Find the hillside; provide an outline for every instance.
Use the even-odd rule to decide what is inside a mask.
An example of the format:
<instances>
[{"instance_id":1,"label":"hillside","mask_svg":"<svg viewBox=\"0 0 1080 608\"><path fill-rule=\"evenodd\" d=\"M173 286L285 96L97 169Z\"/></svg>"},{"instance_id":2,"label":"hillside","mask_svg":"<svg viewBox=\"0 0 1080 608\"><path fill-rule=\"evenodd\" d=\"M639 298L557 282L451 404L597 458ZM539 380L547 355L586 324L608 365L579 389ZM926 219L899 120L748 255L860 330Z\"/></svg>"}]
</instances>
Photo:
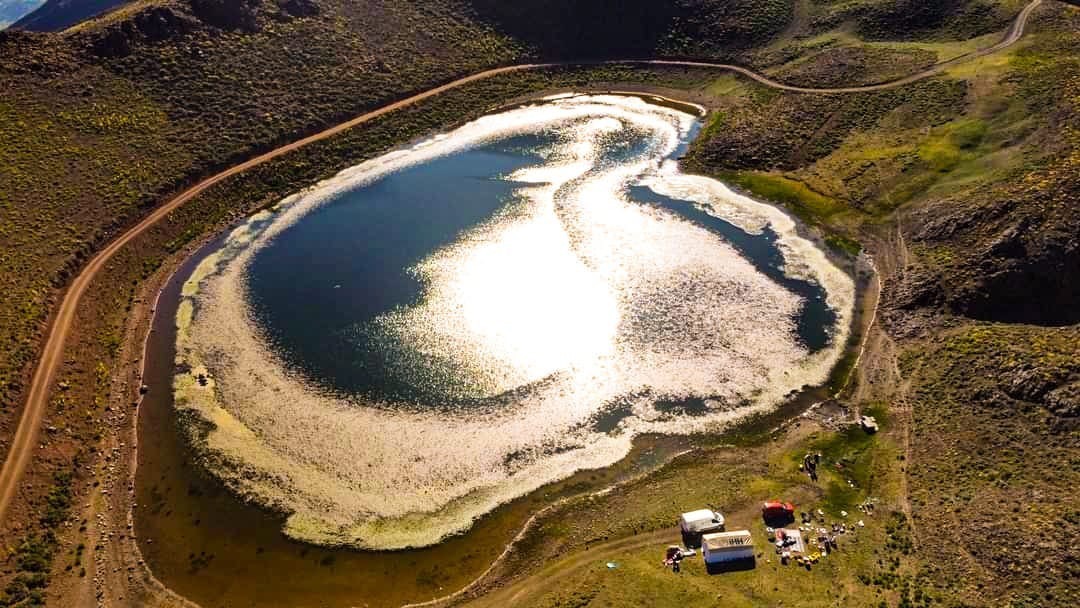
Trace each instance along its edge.
<instances>
[{"instance_id":1,"label":"hillside","mask_svg":"<svg viewBox=\"0 0 1080 608\"><path fill-rule=\"evenodd\" d=\"M9 0L0 4L0 29L5 28L32 12L42 4L42 0Z\"/></svg>"},{"instance_id":2,"label":"hillside","mask_svg":"<svg viewBox=\"0 0 1080 608\"><path fill-rule=\"evenodd\" d=\"M1080 306L1076 200L1080 192L1077 38L1079 11L1048 0L1032 27L1038 34L1024 46L907 88L841 97L780 93L707 71L629 69L507 78L361 131L213 191L116 263L84 312L48 416L49 435L0 534L9 546L6 601L42 597L73 495L83 497L91 484L86 462L99 463L98 446L126 393L118 389L127 313L141 282L208 230L357 160L510 99L559 86L616 85L662 87L675 96L700 97L715 111L687 163L780 203L845 243L858 241L895 267L887 277L881 317L911 388L897 405L898 428L910 423L913 522L925 535L1004 534L1006 525L1018 526L1015 543L1034 552L1056 530L1075 538L1076 510L1058 501L1076 479L1051 462L1055 451L1074 461L1078 346L1074 327ZM94 251L183 186L260 152L407 95L492 66L544 59L666 56L725 59L753 66L784 82L816 86L883 82L966 52L1007 25L1022 3L963 0L929 3L912 0L792 1L707 0L546 2L343 0L142 0L59 34L0 32L0 141L0 417L4 450L9 443L46 323L63 288ZM996 549L970 554L945 547L904 561L908 582L924 582L940 598L1004 586L1029 605L1069 605L1067 583L1047 585L1052 599L1040 598L1038 573ZM1034 500L1046 500L1059 516L974 517L954 526L951 513L978 500L1015 514ZM94 544L72 525L64 542ZM1067 569L1055 559L1046 568Z\"/></svg>"},{"instance_id":3,"label":"hillside","mask_svg":"<svg viewBox=\"0 0 1080 608\"><path fill-rule=\"evenodd\" d=\"M60 31L76 24L125 4L129 0L46 0L43 4L19 19L14 23L13 28L31 31L48 32Z\"/></svg>"}]
</instances>

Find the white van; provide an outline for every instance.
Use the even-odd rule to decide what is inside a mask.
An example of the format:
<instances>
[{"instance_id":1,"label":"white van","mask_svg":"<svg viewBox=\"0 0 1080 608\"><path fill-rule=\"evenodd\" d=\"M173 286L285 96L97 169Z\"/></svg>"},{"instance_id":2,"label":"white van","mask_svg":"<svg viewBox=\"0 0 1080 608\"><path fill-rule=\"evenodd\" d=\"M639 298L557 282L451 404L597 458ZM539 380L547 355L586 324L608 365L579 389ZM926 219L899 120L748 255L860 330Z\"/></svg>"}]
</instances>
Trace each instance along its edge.
<instances>
[{"instance_id":1,"label":"white van","mask_svg":"<svg viewBox=\"0 0 1080 608\"><path fill-rule=\"evenodd\" d=\"M680 520L680 527L683 533L689 535L698 535L720 531L724 530L725 521L723 515L708 509L702 509L681 514Z\"/></svg>"}]
</instances>

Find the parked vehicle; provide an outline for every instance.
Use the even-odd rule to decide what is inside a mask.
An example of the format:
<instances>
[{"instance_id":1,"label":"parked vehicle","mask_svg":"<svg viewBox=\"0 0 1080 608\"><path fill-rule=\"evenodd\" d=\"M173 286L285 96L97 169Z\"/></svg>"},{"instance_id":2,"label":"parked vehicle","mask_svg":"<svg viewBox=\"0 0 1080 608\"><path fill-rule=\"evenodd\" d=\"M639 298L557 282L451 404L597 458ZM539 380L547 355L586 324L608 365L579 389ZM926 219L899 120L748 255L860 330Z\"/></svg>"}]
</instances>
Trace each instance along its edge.
<instances>
[{"instance_id":1,"label":"parked vehicle","mask_svg":"<svg viewBox=\"0 0 1080 608\"><path fill-rule=\"evenodd\" d=\"M724 530L725 521L723 515L709 509L702 509L685 513L680 517L680 527L684 534L700 535Z\"/></svg>"}]
</instances>

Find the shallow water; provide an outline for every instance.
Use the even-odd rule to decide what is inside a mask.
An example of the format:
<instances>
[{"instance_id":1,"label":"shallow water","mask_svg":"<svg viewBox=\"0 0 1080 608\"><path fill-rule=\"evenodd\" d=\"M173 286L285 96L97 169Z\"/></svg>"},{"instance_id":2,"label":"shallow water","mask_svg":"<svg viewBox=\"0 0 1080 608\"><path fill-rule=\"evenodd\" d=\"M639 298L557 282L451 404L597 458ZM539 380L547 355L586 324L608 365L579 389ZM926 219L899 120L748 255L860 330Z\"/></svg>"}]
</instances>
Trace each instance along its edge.
<instances>
[{"instance_id":1,"label":"shallow water","mask_svg":"<svg viewBox=\"0 0 1080 608\"><path fill-rule=\"evenodd\" d=\"M854 295L853 283L779 211L735 194L714 180L680 174L672 160L696 132L697 117L628 97L576 96L508 110L410 148L356 167L253 218L205 258L185 286L177 317L175 404L209 470L236 493L289 514L284 530L291 537L314 543L384 549L429 545L467 529L483 513L582 469L606 467L627 456L636 434L713 432L743 415L775 406L789 391L823 381L845 345Z\"/></svg>"}]
</instances>

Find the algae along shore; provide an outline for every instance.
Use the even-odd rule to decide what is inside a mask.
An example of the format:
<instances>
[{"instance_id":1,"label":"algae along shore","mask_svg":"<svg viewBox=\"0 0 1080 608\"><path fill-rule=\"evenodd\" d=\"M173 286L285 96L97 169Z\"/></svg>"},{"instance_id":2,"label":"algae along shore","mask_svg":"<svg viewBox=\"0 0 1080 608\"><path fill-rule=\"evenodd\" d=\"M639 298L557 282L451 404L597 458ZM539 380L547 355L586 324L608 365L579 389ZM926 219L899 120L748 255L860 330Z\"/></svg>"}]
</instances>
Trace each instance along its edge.
<instances>
[{"instance_id":1,"label":"algae along shore","mask_svg":"<svg viewBox=\"0 0 1080 608\"><path fill-rule=\"evenodd\" d=\"M315 544L386 550L435 544L501 504L583 469L600 469L624 458L636 434L716 432L727 422L775 406L792 391L824 381L847 341L854 285L782 212L734 193L715 180L681 174L669 161L697 125L694 117L628 97L572 96L483 117L447 134L357 166L248 220L201 262L185 285L178 315L176 405L210 471L240 495L289 513L285 534Z\"/></svg>"},{"instance_id":2,"label":"algae along shore","mask_svg":"<svg viewBox=\"0 0 1080 608\"><path fill-rule=\"evenodd\" d=\"M0 36L0 500L0 606L370 606L848 606L880 608L1077 606L1080 521L1074 504L1080 404L1080 163L1080 6L1058 0L695 1L283 0L139 0L80 5L51 0Z\"/></svg>"}]
</instances>

